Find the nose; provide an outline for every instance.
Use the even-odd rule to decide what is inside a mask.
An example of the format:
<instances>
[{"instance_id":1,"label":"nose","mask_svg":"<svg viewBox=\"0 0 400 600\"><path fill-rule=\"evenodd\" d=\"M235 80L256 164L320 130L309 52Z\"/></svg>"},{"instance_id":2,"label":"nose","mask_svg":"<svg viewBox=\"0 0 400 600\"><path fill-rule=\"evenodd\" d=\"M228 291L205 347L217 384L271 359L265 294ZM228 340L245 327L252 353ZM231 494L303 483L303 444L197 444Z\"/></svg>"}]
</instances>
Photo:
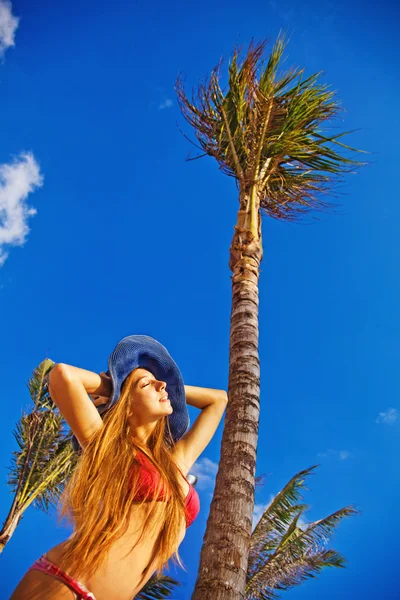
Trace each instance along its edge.
<instances>
[{"instance_id":1,"label":"nose","mask_svg":"<svg viewBox=\"0 0 400 600\"><path fill-rule=\"evenodd\" d=\"M164 391L166 388L166 382L160 381L159 380L159 384L162 384L158 386L160 387L158 388L162 391Z\"/></svg>"}]
</instances>

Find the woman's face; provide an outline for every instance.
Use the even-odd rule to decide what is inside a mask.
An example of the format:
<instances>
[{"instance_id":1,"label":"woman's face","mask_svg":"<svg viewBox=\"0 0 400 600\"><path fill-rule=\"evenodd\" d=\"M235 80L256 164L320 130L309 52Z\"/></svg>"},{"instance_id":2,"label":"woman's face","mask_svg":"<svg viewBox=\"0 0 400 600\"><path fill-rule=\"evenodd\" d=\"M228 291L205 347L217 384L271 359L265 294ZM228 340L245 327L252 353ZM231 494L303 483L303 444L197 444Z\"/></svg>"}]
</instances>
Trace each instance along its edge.
<instances>
[{"instance_id":1,"label":"woman's face","mask_svg":"<svg viewBox=\"0 0 400 600\"><path fill-rule=\"evenodd\" d=\"M143 368L137 368L135 372L132 383L131 392L131 415L136 425L157 421L159 419L172 413L173 409L170 400L162 400L169 396L166 387L166 382L157 380L151 372Z\"/></svg>"}]
</instances>

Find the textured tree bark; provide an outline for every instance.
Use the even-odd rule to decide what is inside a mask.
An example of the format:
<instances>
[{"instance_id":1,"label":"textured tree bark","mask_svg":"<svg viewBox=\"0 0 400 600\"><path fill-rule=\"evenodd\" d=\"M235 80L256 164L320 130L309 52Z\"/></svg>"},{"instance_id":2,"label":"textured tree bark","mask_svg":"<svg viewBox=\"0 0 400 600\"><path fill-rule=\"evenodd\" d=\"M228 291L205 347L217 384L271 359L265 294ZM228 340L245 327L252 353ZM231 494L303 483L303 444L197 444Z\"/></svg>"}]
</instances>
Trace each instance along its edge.
<instances>
[{"instance_id":1,"label":"textured tree bark","mask_svg":"<svg viewBox=\"0 0 400 600\"><path fill-rule=\"evenodd\" d=\"M228 400L221 446L221 454L214 494L211 505L201 552L198 576L192 600L244 600L249 548L251 535L254 504L255 472L259 417L260 371L258 348L258 289L259 267L262 259L261 218L258 205L256 212L257 223L252 228L259 233L256 239L251 231L251 221L249 195L241 195L241 205L230 251L230 267L232 271L232 303L230 327L230 338Z\"/></svg>"}]
</instances>

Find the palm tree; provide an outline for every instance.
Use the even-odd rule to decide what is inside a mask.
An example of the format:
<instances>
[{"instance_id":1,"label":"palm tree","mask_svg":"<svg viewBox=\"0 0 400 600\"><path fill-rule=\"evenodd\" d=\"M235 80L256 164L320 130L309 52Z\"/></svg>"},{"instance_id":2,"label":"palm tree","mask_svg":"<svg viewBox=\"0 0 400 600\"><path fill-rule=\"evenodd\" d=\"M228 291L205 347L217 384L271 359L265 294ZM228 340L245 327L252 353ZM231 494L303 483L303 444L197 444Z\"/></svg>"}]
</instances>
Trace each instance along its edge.
<instances>
[{"instance_id":1,"label":"palm tree","mask_svg":"<svg viewBox=\"0 0 400 600\"><path fill-rule=\"evenodd\" d=\"M335 181L361 163L336 152L342 149L358 151L344 144L341 139L346 133L331 135L322 132L321 126L339 113L339 105L326 85L319 84L320 72L303 79L304 69L293 69L278 77L278 69L286 43L280 35L266 65L262 59L266 42L251 43L244 61L239 61L239 50L235 49L230 65L227 92L220 88L220 62L213 70L209 79L199 85L191 100L186 96L181 77L175 82L178 100L183 116L193 128L202 154L214 157L223 173L235 178L239 193L238 217L231 245L229 266L232 272L232 295L228 395L229 399L222 438L220 463L201 553L198 577L192 600L229 600L242 599L245 593L254 499L254 483L260 407L260 373L258 347L258 277L263 253L261 233L261 213L277 219L293 220L314 209L323 210L331 205L320 197L327 194Z\"/></svg>"},{"instance_id":2,"label":"palm tree","mask_svg":"<svg viewBox=\"0 0 400 600\"><path fill-rule=\"evenodd\" d=\"M345 557L333 550L325 548L327 542L342 519L360 513L357 509L351 506L347 506L324 518L311 523L300 525L300 520L310 507L302 502L301 489L308 489L304 485L305 478L315 470L316 465L296 474L275 497L265 511L251 535L245 593L245 600L273 600L279 597L275 591L285 590L300 584L308 578L314 578L325 567L343 568L346 563Z\"/></svg>"},{"instance_id":3,"label":"palm tree","mask_svg":"<svg viewBox=\"0 0 400 600\"><path fill-rule=\"evenodd\" d=\"M0 553L11 538L26 509L33 503L39 508L46 512L56 504L64 485L76 463L76 456L71 444L71 435L65 432L61 415L55 408L48 391L48 382L47 377L55 363L49 359L45 359L34 371L28 383L28 387L34 406L32 411L22 415L14 433L19 449L13 452L12 464L9 471L8 483L14 496L9 512L0 532Z\"/></svg>"}]
</instances>

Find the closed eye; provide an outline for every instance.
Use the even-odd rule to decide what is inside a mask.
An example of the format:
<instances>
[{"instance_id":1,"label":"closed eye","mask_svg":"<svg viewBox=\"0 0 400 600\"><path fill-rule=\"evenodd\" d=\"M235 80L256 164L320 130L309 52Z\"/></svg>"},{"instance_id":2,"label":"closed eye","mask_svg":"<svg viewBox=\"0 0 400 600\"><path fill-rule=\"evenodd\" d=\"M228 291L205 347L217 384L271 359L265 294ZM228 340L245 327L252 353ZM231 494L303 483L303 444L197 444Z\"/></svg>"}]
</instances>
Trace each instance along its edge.
<instances>
[{"instance_id":1,"label":"closed eye","mask_svg":"<svg viewBox=\"0 0 400 600\"><path fill-rule=\"evenodd\" d=\"M152 381L156 381L158 380L154 379L150 381L146 381L142 387L143 388L151 384Z\"/></svg>"},{"instance_id":2,"label":"closed eye","mask_svg":"<svg viewBox=\"0 0 400 600\"><path fill-rule=\"evenodd\" d=\"M156 381L157 380L153 380L151 381L149 381L145 383L142 387L147 387L145 386L151 385L152 382L152 381Z\"/></svg>"}]
</instances>

